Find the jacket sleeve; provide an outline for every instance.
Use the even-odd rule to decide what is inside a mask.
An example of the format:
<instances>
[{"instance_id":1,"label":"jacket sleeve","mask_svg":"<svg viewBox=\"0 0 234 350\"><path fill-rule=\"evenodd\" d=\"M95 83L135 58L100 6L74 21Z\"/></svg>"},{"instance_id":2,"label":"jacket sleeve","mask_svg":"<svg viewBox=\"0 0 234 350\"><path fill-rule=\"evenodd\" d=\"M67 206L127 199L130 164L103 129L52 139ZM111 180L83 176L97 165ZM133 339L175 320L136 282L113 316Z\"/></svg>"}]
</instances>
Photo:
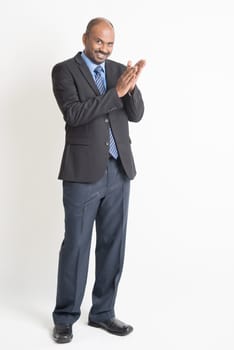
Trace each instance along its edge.
<instances>
[{"instance_id":1,"label":"jacket sleeve","mask_svg":"<svg viewBox=\"0 0 234 350\"><path fill-rule=\"evenodd\" d=\"M134 91L130 94L125 95L123 99L124 105L125 110L126 110L128 116L128 120L132 122L138 122L142 119L144 112L144 104L141 93L138 87L136 86L135 85Z\"/></svg>"},{"instance_id":2,"label":"jacket sleeve","mask_svg":"<svg viewBox=\"0 0 234 350\"><path fill-rule=\"evenodd\" d=\"M86 99L81 100L80 95L82 93L78 90L87 87L76 86L74 78L68 67L63 63L59 63L52 68L52 77L53 91L57 102L66 123L71 127L75 127L86 124L99 117L118 109L123 109L123 101L118 96L115 88L112 88L103 95L92 96L88 95Z\"/></svg>"}]
</instances>

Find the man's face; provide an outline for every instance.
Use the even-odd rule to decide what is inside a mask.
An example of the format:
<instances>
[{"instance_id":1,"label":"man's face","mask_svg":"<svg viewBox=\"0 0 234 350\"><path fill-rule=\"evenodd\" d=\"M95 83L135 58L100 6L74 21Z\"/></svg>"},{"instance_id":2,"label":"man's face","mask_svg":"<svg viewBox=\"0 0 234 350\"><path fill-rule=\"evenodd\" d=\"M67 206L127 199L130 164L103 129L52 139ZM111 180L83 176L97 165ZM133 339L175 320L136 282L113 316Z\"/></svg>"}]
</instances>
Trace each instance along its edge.
<instances>
[{"instance_id":1,"label":"man's face","mask_svg":"<svg viewBox=\"0 0 234 350\"><path fill-rule=\"evenodd\" d=\"M90 32L83 35L83 43L85 48L84 51L87 57L95 63L99 64L105 61L109 57L112 52L114 43L114 31L112 27L108 23L104 22L100 22L100 23L92 27Z\"/></svg>"}]
</instances>

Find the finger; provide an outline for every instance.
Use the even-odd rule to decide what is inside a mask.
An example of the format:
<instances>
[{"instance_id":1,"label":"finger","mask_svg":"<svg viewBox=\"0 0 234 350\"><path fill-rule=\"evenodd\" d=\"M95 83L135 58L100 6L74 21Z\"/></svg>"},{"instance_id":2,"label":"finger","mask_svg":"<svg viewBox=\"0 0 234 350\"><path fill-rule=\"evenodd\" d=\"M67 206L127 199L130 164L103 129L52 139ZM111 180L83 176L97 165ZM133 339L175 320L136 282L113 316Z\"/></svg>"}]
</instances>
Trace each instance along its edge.
<instances>
[{"instance_id":1,"label":"finger","mask_svg":"<svg viewBox=\"0 0 234 350\"><path fill-rule=\"evenodd\" d=\"M123 81L127 81L128 80L134 75L136 75L137 71L136 67L130 67L132 68L128 68L122 73L121 78Z\"/></svg>"},{"instance_id":2,"label":"finger","mask_svg":"<svg viewBox=\"0 0 234 350\"><path fill-rule=\"evenodd\" d=\"M128 81L127 84L128 88L132 88L130 87L136 84L137 77L134 75L135 76L131 76Z\"/></svg>"},{"instance_id":3,"label":"finger","mask_svg":"<svg viewBox=\"0 0 234 350\"><path fill-rule=\"evenodd\" d=\"M137 76L136 73L130 73L132 74L128 74L125 78L124 82L128 85L130 83L134 80L135 80Z\"/></svg>"},{"instance_id":4,"label":"finger","mask_svg":"<svg viewBox=\"0 0 234 350\"><path fill-rule=\"evenodd\" d=\"M146 61L142 59L143 60L139 60L135 65L136 66L140 69L141 69L146 65Z\"/></svg>"},{"instance_id":5,"label":"finger","mask_svg":"<svg viewBox=\"0 0 234 350\"><path fill-rule=\"evenodd\" d=\"M130 59L127 63L127 67L131 67L132 65L132 61Z\"/></svg>"}]
</instances>

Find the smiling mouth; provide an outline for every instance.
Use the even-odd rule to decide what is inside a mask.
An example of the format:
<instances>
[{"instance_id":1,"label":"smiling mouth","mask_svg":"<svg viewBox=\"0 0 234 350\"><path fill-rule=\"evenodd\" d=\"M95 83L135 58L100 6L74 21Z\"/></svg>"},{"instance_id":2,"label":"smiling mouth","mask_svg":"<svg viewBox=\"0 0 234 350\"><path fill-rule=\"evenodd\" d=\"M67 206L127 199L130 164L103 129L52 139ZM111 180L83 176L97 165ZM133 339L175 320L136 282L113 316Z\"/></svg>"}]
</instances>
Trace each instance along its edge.
<instances>
[{"instance_id":1,"label":"smiling mouth","mask_svg":"<svg viewBox=\"0 0 234 350\"><path fill-rule=\"evenodd\" d=\"M101 58L105 58L109 55L99 52L96 53L97 57Z\"/></svg>"}]
</instances>

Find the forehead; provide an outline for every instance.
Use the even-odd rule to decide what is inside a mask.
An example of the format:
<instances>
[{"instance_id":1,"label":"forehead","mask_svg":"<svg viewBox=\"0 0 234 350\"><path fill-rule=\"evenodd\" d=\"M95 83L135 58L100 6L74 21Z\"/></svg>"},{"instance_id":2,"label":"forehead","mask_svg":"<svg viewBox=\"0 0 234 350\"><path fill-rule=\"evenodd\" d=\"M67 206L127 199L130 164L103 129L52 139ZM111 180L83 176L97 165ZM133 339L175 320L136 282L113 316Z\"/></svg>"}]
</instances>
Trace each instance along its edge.
<instances>
[{"instance_id":1,"label":"forehead","mask_svg":"<svg viewBox=\"0 0 234 350\"><path fill-rule=\"evenodd\" d=\"M102 39L104 41L109 41L113 42L114 40L114 30L112 26L105 22L100 22L92 27L90 31L90 35L94 37Z\"/></svg>"}]
</instances>

